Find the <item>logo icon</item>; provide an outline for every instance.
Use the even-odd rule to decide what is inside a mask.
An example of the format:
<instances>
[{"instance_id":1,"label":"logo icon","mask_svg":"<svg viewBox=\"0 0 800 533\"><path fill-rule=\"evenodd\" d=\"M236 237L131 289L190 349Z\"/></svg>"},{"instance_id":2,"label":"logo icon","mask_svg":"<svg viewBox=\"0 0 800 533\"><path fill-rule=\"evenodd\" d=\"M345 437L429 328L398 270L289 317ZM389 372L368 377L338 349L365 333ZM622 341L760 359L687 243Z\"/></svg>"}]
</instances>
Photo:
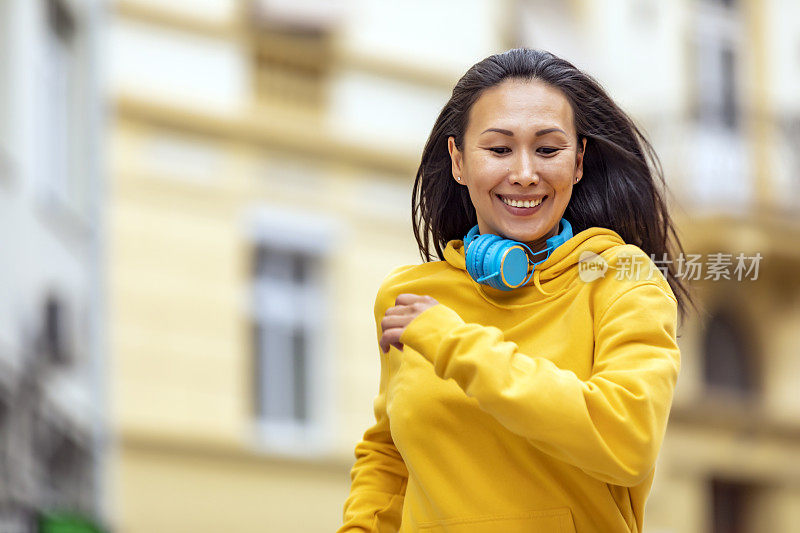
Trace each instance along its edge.
<instances>
[{"instance_id":1,"label":"logo icon","mask_svg":"<svg viewBox=\"0 0 800 533\"><path fill-rule=\"evenodd\" d=\"M582 252L579 257L578 267L578 271L580 279L585 282L588 283L605 276L605 274L609 266L606 260L598 254L587 250Z\"/></svg>"}]
</instances>

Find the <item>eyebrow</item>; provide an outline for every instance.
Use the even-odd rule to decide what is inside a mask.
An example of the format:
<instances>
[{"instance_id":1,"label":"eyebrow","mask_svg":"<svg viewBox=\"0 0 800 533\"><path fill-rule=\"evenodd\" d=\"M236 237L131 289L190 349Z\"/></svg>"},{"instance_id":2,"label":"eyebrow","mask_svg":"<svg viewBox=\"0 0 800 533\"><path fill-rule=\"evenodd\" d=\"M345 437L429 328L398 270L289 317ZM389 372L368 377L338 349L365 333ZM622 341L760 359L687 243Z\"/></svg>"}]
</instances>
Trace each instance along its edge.
<instances>
[{"instance_id":1,"label":"eyebrow","mask_svg":"<svg viewBox=\"0 0 800 533\"><path fill-rule=\"evenodd\" d=\"M513 137L513 132L504 129L496 128L489 128L485 130L480 134L488 132L496 132ZM547 128L536 132L535 136L543 135L551 132L558 131L564 133L566 136L566 132L559 128L554 127L552 128Z\"/></svg>"}]
</instances>

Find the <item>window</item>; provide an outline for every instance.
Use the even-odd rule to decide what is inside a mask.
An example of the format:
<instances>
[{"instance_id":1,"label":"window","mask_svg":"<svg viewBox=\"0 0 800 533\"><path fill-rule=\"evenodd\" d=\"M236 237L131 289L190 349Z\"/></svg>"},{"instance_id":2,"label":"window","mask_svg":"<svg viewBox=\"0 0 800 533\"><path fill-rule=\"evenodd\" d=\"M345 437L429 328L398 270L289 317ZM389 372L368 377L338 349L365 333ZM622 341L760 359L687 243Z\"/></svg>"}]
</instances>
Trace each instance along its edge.
<instances>
[{"instance_id":1,"label":"window","mask_svg":"<svg viewBox=\"0 0 800 533\"><path fill-rule=\"evenodd\" d=\"M41 327L39 335L39 348L44 356L53 364L69 364L73 358L71 343L70 318L64 300L53 294L48 294L45 299L42 310Z\"/></svg>"},{"instance_id":2,"label":"window","mask_svg":"<svg viewBox=\"0 0 800 533\"><path fill-rule=\"evenodd\" d=\"M704 356L704 377L706 385L713 391L733 394L746 397L756 392L758 380L748 337L743 329L732 315L720 311L712 315L705 328L703 352Z\"/></svg>"},{"instance_id":3,"label":"window","mask_svg":"<svg viewBox=\"0 0 800 533\"><path fill-rule=\"evenodd\" d=\"M712 479L710 485L712 505L711 514L711 533L747 533L757 530L752 527L754 511L754 487L741 483L732 482L719 479Z\"/></svg>"},{"instance_id":4,"label":"window","mask_svg":"<svg viewBox=\"0 0 800 533\"><path fill-rule=\"evenodd\" d=\"M302 457L330 452L336 427L335 418L335 404L331 401L334 387L335 329L330 327L331 313L327 299L329 287L327 259L340 241L344 229L338 219L327 214L286 208L275 205L254 205L243 213L243 231L251 244L248 255L251 283L248 288L251 349L252 356L250 401L256 435L255 446L268 453L274 452Z\"/></svg>"},{"instance_id":5,"label":"window","mask_svg":"<svg viewBox=\"0 0 800 533\"><path fill-rule=\"evenodd\" d=\"M318 349L322 319L320 309L324 307L321 287L319 258L312 251L288 248L274 244L260 243L255 248L253 266L254 288L254 312L253 335L254 359L253 371L254 383L254 411L268 444L289 445L309 439L308 432L315 429L314 401L316 397L315 382L319 378Z\"/></svg>"},{"instance_id":6,"label":"window","mask_svg":"<svg viewBox=\"0 0 800 533\"><path fill-rule=\"evenodd\" d=\"M252 3L253 39L255 68L254 87L257 99L262 103L316 110L325 105L325 88L331 61L333 56L332 29L343 7L343 3L329 0L258 0Z\"/></svg>"},{"instance_id":7,"label":"window","mask_svg":"<svg viewBox=\"0 0 800 533\"><path fill-rule=\"evenodd\" d=\"M733 45L729 42L721 41L715 43L705 42L697 53L697 97L695 114L698 121L703 124L730 130L735 129L739 122L738 107L736 91L736 59Z\"/></svg>"},{"instance_id":8,"label":"window","mask_svg":"<svg viewBox=\"0 0 800 533\"><path fill-rule=\"evenodd\" d=\"M704 126L725 130L735 130L740 124L739 107L739 100L737 92L738 60L737 50L741 36L741 31L736 17L737 13L731 1L716 1L709 3L699 2L696 23L694 78L694 95L693 112L694 118Z\"/></svg>"},{"instance_id":9,"label":"window","mask_svg":"<svg viewBox=\"0 0 800 533\"><path fill-rule=\"evenodd\" d=\"M689 179L684 183L685 201L714 210L739 212L752 204L756 196L751 176L753 163L748 146L748 141L743 128L743 110L740 95L741 80L740 63L746 46L743 15L735 2L731 4L718 0L696 0L691 4L693 23L692 33L687 41L687 62L689 66L687 78L689 120L686 138L680 143L686 158Z\"/></svg>"},{"instance_id":10,"label":"window","mask_svg":"<svg viewBox=\"0 0 800 533\"><path fill-rule=\"evenodd\" d=\"M258 100L263 103L294 106L312 109L318 109L324 105L324 91L330 57L328 40L324 34L306 31L281 31L260 29L256 40L255 57L255 92Z\"/></svg>"},{"instance_id":11,"label":"window","mask_svg":"<svg viewBox=\"0 0 800 533\"><path fill-rule=\"evenodd\" d=\"M12 128L11 119L13 77L11 69L12 61L11 52L17 48L12 45L12 34L10 30L12 26L11 18L12 14L10 2L0 0L0 184L9 177L11 164L10 157L11 150L10 137Z\"/></svg>"},{"instance_id":12,"label":"window","mask_svg":"<svg viewBox=\"0 0 800 533\"><path fill-rule=\"evenodd\" d=\"M45 157L38 158L38 172L41 196L48 205L55 204L59 207L76 207L74 160L77 150L76 117L78 113L77 84L77 56L76 52L77 30L76 22L66 2L62 0L48 0L44 2L46 18L46 32L39 66L37 134L37 141Z\"/></svg>"}]
</instances>

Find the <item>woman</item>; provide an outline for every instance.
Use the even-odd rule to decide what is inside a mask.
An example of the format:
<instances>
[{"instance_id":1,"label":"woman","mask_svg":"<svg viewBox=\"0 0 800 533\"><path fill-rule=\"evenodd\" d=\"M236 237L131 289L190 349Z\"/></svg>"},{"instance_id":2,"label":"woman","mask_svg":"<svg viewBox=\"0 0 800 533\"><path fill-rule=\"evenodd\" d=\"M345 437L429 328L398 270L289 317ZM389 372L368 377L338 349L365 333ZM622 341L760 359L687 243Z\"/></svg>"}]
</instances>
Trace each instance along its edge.
<instances>
[{"instance_id":1,"label":"woman","mask_svg":"<svg viewBox=\"0 0 800 533\"><path fill-rule=\"evenodd\" d=\"M690 296L669 262L681 248L661 192L663 181L656 154L635 125L594 80L564 60L544 51L516 49L479 61L458 81L426 144L414 186L412 208L415 235L425 264L396 267L382 283L374 307L382 375L374 407L376 421L356 447L350 495L345 504L342 531L506 532L641 531L645 501L653 480L655 462L662 441L680 364L676 335L678 309L683 315ZM440 260L430 261L429 235Z\"/></svg>"}]
</instances>

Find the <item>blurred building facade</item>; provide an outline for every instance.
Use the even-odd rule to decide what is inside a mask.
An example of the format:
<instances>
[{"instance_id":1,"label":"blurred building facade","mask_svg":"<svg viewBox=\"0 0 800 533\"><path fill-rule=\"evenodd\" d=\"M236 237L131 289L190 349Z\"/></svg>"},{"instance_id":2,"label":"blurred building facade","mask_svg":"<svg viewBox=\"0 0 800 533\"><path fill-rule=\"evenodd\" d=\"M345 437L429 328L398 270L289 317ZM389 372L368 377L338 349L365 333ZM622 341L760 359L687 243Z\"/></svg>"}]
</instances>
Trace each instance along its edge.
<instances>
[{"instance_id":1,"label":"blurred building facade","mask_svg":"<svg viewBox=\"0 0 800 533\"><path fill-rule=\"evenodd\" d=\"M118 445L114 471L115 516L121 531L325 531L340 523L354 438L368 421L373 384L377 382L372 312L374 293L389 265L414 257L407 226L409 177L413 173L416 154L376 139L361 107L369 96L366 74L341 70L335 27L344 13L335 3L151 2L115 2L109 32L109 78L115 118L111 136L110 279L113 412ZM440 83L432 100L418 118L433 116L447 88ZM432 92L400 77L401 83L389 96L396 99L405 91ZM407 143L411 136L394 133L394 141Z\"/></svg>"},{"instance_id":2,"label":"blurred building facade","mask_svg":"<svg viewBox=\"0 0 800 533\"><path fill-rule=\"evenodd\" d=\"M211 0L191 1L120 0L112 3L108 35L110 98L114 108L110 142L109 267L112 414L117 446L114 455L112 513L120 531L329 531L339 525L356 443L370 424L379 371L372 312L377 285L394 265L420 262L410 227L410 190L423 142L458 77L473 63L491 53L521 45L549 49L596 76L614 98L644 126L662 159L688 254L762 254L757 280L701 277L694 283L706 311L681 327L683 365L670 424L645 520L648 532L796 531L800 522L800 405L795 401L800 369L796 355L800 253L800 161L797 157L800 80L800 9L791 0L571 1L508 0L493 2Z\"/></svg>"},{"instance_id":3,"label":"blurred building facade","mask_svg":"<svg viewBox=\"0 0 800 533\"><path fill-rule=\"evenodd\" d=\"M104 521L103 480L103 453L105 446L103 383L101 238L99 160L97 152L100 126L100 96L97 89L97 52L98 5L88 2L0 0L0 265L0 532L44 531L67 522L88 532Z\"/></svg>"},{"instance_id":4,"label":"blurred building facade","mask_svg":"<svg viewBox=\"0 0 800 533\"><path fill-rule=\"evenodd\" d=\"M784 1L700 0L688 2L574 2L571 10L549 10L549 24L540 23L550 3L520 1L522 13L516 31L523 44L548 48L589 69L606 87L612 96L645 127L662 161L687 255L702 261L702 272L684 272L695 288L703 311L681 327L682 368L671 417L645 519L646 530L667 532L800 531L797 460L800 456L800 405L795 401L800 369L796 353L799 292L800 198L797 193L800 171L794 152L800 143L796 130L800 105L800 25L795 21L799 6ZM740 254L761 268L741 277L734 270ZM713 264L723 265L724 274L715 273Z\"/></svg>"}]
</instances>

